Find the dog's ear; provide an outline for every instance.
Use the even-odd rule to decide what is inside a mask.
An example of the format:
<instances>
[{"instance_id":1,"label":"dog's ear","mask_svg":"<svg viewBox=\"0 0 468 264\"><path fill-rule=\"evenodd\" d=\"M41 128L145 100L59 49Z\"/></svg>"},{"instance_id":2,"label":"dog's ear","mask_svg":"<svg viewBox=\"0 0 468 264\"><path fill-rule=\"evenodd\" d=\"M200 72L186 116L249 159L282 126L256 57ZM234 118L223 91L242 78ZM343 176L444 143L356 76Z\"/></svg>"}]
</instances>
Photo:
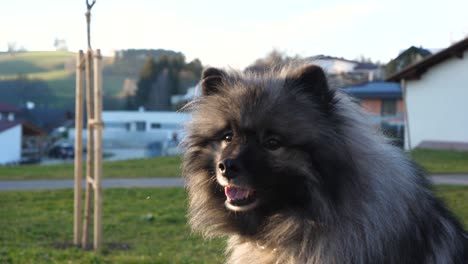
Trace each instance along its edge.
<instances>
[{"instance_id":1,"label":"dog's ear","mask_svg":"<svg viewBox=\"0 0 468 264\"><path fill-rule=\"evenodd\" d=\"M300 89L304 92L313 96L320 102L325 104L329 104L333 99L333 91L329 89L329 88L326 76L323 70L319 66L313 65L307 65L298 69L288 76L285 81L285 84L293 89Z\"/></svg>"},{"instance_id":2,"label":"dog's ear","mask_svg":"<svg viewBox=\"0 0 468 264\"><path fill-rule=\"evenodd\" d=\"M223 80L226 76L226 73L222 70L215 68L210 68L212 67L208 68L203 71L201 80L202 94L205 96L214 94L218 93L223 81Z\"/></svg>"}]
</instances>

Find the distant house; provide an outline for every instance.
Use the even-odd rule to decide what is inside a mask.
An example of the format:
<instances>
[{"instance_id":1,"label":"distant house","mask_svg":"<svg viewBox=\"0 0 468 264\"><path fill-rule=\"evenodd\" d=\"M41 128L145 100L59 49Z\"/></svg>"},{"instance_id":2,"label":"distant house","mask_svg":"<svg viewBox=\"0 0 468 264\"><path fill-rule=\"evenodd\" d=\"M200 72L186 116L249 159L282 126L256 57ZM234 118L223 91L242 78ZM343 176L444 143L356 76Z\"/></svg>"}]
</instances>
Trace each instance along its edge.
<instances>
[{"instance_id":1,"label":"distant house","mask_svg":"<svg viewBox=\"0 0 468 264\"><path fill-rule=\"evenodd\" d=\"M1 145L0 154L0 165L8 164L17 163L21 160L21 147L22 127L19 122L12 122L0 121L0 147Z\"/></svg>"},{"instance_id":2,"label":"distant house","mask_svg":"<svg viewBox=\"0 0 468 264\"><path fill-rule=\"evenodd\" d=\"M104 128L102 136L103 140L103 144L105 148L143 148L154 142L159 142L163 143L173 138L175 132L179 141L183 135L183 124L189 119L189 115L185 113L156 111L103 111L102 116L104 124ZM74 139L75 133L74 129L69 131L69 139ZM87 132L83 132L83 136L86 141Z\"/></svg>"},{"instance_id":3,"label":"distant house","mask_svg":"<svg viewBox=\"0 0 468 264\"><path fill-rule=\"evenodd\" d=\"M0 165L17 163L31 161L40 159L42 155L42 144L45 136L45 132L26 122L17 121L17 116L20 111L20 109L4 103L0 103L0 151Z\"/></svg>"},{"instance_id":4,"label":"distant house","mask_svg":"<svg viewBox=\"0 0 468 264\"><path fill-rule=\"evenodd\" d=\"M1 103L0 101L0 121L14 121L19 113L20 113L20 109L14 106L5 103Z\"/></svg>"},{"instance_id":5,"label":"distant house","mask_svg":"<svg viewBox=\"0 0 468 264\"><path fill-rule=\"evenodd\" d=\"M383 117L394 116L404 116L404 104L402 98L402 94L400 85L395 83L380 81L370 82L357 85L349 86L342 90L351 95L358 100L359 104L369 113L375 115Z\"/></svg>"},{"instance_id":6,"label":"distant house","mask_svg":"<svg viewBox=\"0 0 468 264\"><path fill-rule=\"evenodd\" d=\"M402 142L404 134L404 114L405 110L404 103L402 99L402 91L400 85L396 83L380 81L375 81L356 85L349 86L341 89L346 93L354 97L361 106L369 115L374 126L382 128L385 132L389 133L391 137L398 139Z\"/></svg>"},{"instance_id":7,"label":"distant house","mask_svg":"<svg viewBox=\"0 0 468 264\"><path fill-rule=\"evenodd\" d=\"M42 158L44 149L44 143L47 133L43 130L31 124L26 122L22 122L22 135L21 150L22 162L25 163L34 162L38 161Z\"/></svg>"},{"instance_id":8,"label":"distant house","mask_svg":"<svg viewBox=\"0 0 468 264\"><path fill-rule=\"evenodd\" d=\"M361 62L323 55L319 55L304 59L309 63L320 66L327 74L332 85L338 87L344 87L358 83L377 80L382 80L384 77L384 73L383 68L378 65L371 63Z\"/></svg>"},{"instance_id":9,"label":"distant house","mask_svg":"<svg viewBox=\"0 0 468 264\"><path fill-rule=\"evenodd\" d=\"M22 127L20 122L15 121L20 109L11 105L4 103L0 103L0 164L6 164L19 162L21 159L21 149Z\"/></svg>"},{"instance_id":10,"label":"distant house","mask_svg":"<svg viewBox=\"0 0 468 264\"><path fill-rule=\"evenodd\" d=\"M387 81L400 82L407 109L405 148L410 149L420 147L463 149L468 150L468 38L467 38L445 49L409 66L387 78Z\"/></svg>"}]
</instances>

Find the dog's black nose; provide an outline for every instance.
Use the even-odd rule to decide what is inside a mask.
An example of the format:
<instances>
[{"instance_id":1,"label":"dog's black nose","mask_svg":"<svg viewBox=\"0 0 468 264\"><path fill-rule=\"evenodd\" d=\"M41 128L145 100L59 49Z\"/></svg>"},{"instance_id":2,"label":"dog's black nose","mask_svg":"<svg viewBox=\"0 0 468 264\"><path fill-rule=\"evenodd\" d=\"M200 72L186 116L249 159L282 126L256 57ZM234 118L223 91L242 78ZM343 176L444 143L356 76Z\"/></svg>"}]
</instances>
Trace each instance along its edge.
<instances>
[{"instance_id":1,"label":"dog's black nose","mask_svg":"<svg viewBox=\"0 0 468 264\"><path fill-rule=\"evenodd\" d=\"M218 168L221 174L227 178L229 179L234 178L236 173L238 170L238 165L236 160L230 159L226 159L218 163Z\"/></svg>"}]
</instances>

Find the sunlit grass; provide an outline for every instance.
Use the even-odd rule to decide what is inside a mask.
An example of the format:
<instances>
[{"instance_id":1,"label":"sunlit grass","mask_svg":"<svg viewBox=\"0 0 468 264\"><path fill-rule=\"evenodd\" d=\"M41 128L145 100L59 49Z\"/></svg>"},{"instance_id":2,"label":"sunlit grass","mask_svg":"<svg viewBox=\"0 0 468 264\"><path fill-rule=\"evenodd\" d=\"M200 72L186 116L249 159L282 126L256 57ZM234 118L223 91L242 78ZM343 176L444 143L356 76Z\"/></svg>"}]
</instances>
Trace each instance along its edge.
<instances>
[{"instance_id":1,"label":"sunlit grass","mask_svg":"<svg viewBox=\"0 0 468 264\"><path fill-rule=\"evenodd\" d=\"M174 157L164 157L128 160L120 161L109 161L103 163L103 178L128 178L151 177L176 177L180 176L180 157L176 156ZM71 162L67 164L51 165L34 165L12 166L0 166L0 180L22 180L45 179L73 179L74 171L74 166Z\"/></svg>"},{"instance_id":2,"label":"sunlit grass","mask_svg":"<svg viewBox=\"0 0 468 264\"><path fill-rule=\"evenodd\" d=\"M73 73L69 71L65 70L53 70L55 71L40 72L32 73L25 75L28 79L40 79L45 81L59 79L71 77ZM18 74L14 74L12 75L0 75L0 79L7 80L13 80L18 78Z\"/></svg>"},{"instance_id":3,"label":"sunlit grass","mask_svg":"<svg viewBox=\"0 0 468 264\"><path fill-rule=\"evenodd\" d=\"M427 171L432 174L450 174L463 173L468 174L468 152L464 151L433 150L423 149L417 149L411 152L412 158L416 161Z\"/></svg>"},{"instance_id":4,"label":"sunlit grass","mask_svg":"<svg viewBox=\"0 0 468 264\"><path fill-rule=\"evenodd\" d=\"M457 216L461 220L464 225L465 229L468 229L468 186L456 186L441 185L433 188L436 192L437 196L439 196L446 204Z\"/></svg>"},{"instance_id":5,"label":"sunlit grass","mask_svg":"<svg viewBox=\"0 0 468 264\"><path fill-rule=\"evenodd\" d=\"M103 234L104 248L102 253L81 250L70 245L73 238L73 190L0 192L0 227L0 263L222 263L225 243L222 239L207 241L191 233L187 225L186 212L186 193L182 188L144 188L140 189L105 189L103 196ZM435 188L437 195L442 198L462 221L465 227L468 227L468 187L439 186Z\"/></svg>"},{"instance_id":6,"label":"sunlit grass","mask_svg":"<svg viewBox=\"0 0 468 264\"><path fill-rule=\"evenodd\" d=\"M19 73L26 74L50 71L51 70L58 70L64 68L64 64L69 61L74 59L75 53L63 51L37 51L35 52L22 52L13 54L9 54L5 53L0 55L0 75L14 75Z\"/></svg>"},{"instance_id":7,"label":"sunlit grass","mask_svg":"<svg viewBox=\"0 0 468 264\"><path fill-rule=\"evenodd\" d=\"M0 80L14 80L20 77L32 80L42 80L46 82L55 98L50 98L50 104L59 107L69 107L74 104L75 88L75 59L76 53L61 51L44 51L40 52L31 52L17 53L13 55L5 53L0 55ZM122 75L110 75L104 74L102 82L103 84L103 92L104 96L117 96L122 89L124 81L128 76ZM103 63L108 64L112 63L112 58L104 57ZM68 67L64 67L67 63Z\"/></svg>"},{"instance_id":8,"label":"sunlit grass","mask_svg":"<svg viewBox=\"0 0 468 264\"><path fill-rule=\"evenodd\" d=\"M150 177L175 177L180 176L181 157L160 157L158 158L136 159L123 161L105 162L103 171L106 178L127 178ZM440 174L461 173L468 173L468 152L441 151L431 150L415 150L410 154L417 162L431 174L442 173ZM5 179L71 179L73 176L73 164L61 164L59 165L31 165L8 167L0 167L0 180Z\"/></svg>"},{"instance_id":9,"label":"sunlit grass","mask_svg":"<svg viewBox=\"0 0 468 264\"><path fill-rule=\"evenodd\" d=\"M0 215L0 263L221 263L223 259L224 240L205 241L191 233L186 223L186 199L185 192L182 188L156 189L113 189L105 190L103 196L103 234L104 248L102 253L81 250L70 246L73 239L73 192L64 190L51 191L1 192L0 197L1 204Z\"/></svg>"}]
</instances>

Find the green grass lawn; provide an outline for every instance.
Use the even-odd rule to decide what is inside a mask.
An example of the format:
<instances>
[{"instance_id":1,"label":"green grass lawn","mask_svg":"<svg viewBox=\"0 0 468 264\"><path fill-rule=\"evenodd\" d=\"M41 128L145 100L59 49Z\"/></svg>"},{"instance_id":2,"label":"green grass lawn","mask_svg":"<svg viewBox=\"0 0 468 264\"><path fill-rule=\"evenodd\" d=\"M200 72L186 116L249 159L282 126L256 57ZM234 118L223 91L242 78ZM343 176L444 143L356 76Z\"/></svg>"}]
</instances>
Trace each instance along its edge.
<instances>
[{"instance_id":1,"label":"green grass lawn","mask_svg":"<svg viewBox=\"0 0 468 264\"><path fill-rule=\"evenodd\" d=\"M461 220L464 225L466 231L468 228L468 186L458 186L438 185L434 189L439 197L442 198L452 211L456 213L457 217Z\"/></svg>"},{"instance_id":2,"label":"green grass lawn","mask_svg":"<svg viewBox=\"0 0 468 264\"><path fill-rule=\"evenodd\" d=\"M164 157L119 161L103 162L103 178L130 178L153 177L177 177L181 175L180 168L181 159L178 155L174 157ZM0 166L0 180L22 180L45 179L73 179L74 171L74 166L72 162L71 164L49 165L33 165L11 166Z\"/></svg>"},{"instance_id":3,"label":"green grass lawn","mask_svg":"<svg viewBox=\"0 0 468 264\"><path fill-rule=\"evenodd\" d=\"M461 173L468 174L468 152L464 151L458 151L436 150L421 149L417 149L411 152L411 157L415 160L427 171L432 174L454 174Z\"/></svg>"},{"instance_id":4,"label":"green grass lawn","mask_svg":"<svg viewBox=\"0 0 468 264\"><path fill-rule=\"evenodd\" d=\"M103 226L104 248L101 254L90 251L83 251L70 245L73 238L73 194L72 190L13 192L0 192L1 205L0 210L0 263L221 263L223 259L224 240L203 241L199 236L191 234L186 222L186 204L185 190L181 188L161 189L154 189L109 189L104 191L103 202Z\"/></svg>"},{"instance_id":5,"label":"green grass lawn","mask_svg":"<svg viewBox=\"0 0 468 264\"><path fill-rule=\"evenodd\" d=\"M156 188L146 189L108 189L104 190L103 209L103 226L104 248L102 253L81 250L70 246L73 236L73 195L72 190L0 192L0 216L0 263L222 263L225 243L222 239L205 241L198 236L191 234L186 223L186 200L185 191L181 188L160 189ZM435 188L438 195L446 201L449 206L463 222L466 228L468 224L468 187L439 186Z\"/></svg>"},{"instance_id":6,"label":"green grass lawn","mask_svg":"<svg viewBox=\"0 0 468 264\"><path fill-rule=\"evenodd\" d=\"M150 177L175 177L180 176L180 157L158 157L160 158L137 159L124 161L104 162L103 169L104 178L127 178ZM441 173L439 174L463 173L468 174L468 152L462 152L431 150L415 150L410 155L431 174ZM62 164L60 165L30 165L7 167L0 166L0 180L11 180L15 179L19 180L28 179L73 179L73 164Z\"/></svg>"}]
</instances>

